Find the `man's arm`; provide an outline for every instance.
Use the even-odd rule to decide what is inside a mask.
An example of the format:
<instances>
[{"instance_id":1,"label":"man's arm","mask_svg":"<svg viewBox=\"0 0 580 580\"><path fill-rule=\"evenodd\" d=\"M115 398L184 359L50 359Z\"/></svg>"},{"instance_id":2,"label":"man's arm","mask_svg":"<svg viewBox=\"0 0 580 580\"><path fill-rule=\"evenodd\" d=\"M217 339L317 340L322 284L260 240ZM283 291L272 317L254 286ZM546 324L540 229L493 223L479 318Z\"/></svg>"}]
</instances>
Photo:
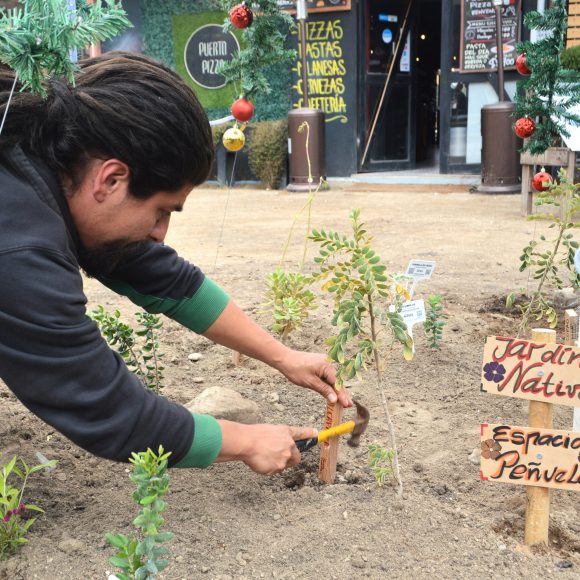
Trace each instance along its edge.
<instances>
[{"instance_id":1,"label":"man's arm","mask_svg":"<svg viewBox=\"0 0 580 580\"><path fill-rule=\"evenodd\" d=\"M278 370L294 383L319 393L331 402L339 401L343 406L348 407L352 406L352 401L346 389L334 390L335 376L335 370L323 354L296 351L289 348L277 340L247 316L231 299L220 315L210 327L202 335L217 343L263 362Z\"/></svg>"},{"instance_id":2,"label":"man's arm","mask_svg":"<svg viewBox=\"0 0 580 580\"><path fill-rule=\"evenodd\" d=\"M150 312L162 313L215 342L262 361L280 371L292 382L320 393L331 402L338 400L345 408L353 405L346 388L335 392L335 370L323 354L295 351L283 345L248 317L225 293L222 289L205 276L198 268L179 257L172 248L151 242L144 253L121 266L112 278L101 281L118 293L125 295L135 303Z\"/></svg>"}]
</instances>

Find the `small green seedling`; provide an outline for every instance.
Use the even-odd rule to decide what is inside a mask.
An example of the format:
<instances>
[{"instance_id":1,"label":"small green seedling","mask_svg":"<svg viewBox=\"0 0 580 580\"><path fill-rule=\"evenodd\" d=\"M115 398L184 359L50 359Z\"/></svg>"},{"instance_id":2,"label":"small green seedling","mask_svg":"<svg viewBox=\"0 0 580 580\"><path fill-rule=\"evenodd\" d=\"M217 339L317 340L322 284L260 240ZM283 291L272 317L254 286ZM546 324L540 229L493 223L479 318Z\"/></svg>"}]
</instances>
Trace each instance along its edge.
<instances>
[{"instance_id":1,"label":"small green seedling","mask_svg":"<svg viewBox=\"0 0 580 580\"><path fill-rule=\"evenodd\" d=\"M561 289L566 285L565 276L567 276L569 285L574 288L580 287L580 275L574 270L574 255L579 246L571 230L580 226L574 222L574 216L580 209L580 184L573 184L567 180L565 171L561 169L559 173L559 183L551 185L547 191L539 193L536 202L537 206L552 206L561 209L561 217L551 214L538 214L529 216L529 219L547 219L551 221L549 228L555 230L553 237L549 239L544 235L540 235L540 241L531 240L523 250L520 260L520 272L530 270L530 274L537 283L537 287L533 291L523 290L524 302L517 305L522 314L518 334L523 335L527 333L531 320L539 321L546 320L550 328L556 328L558 321L558 314L545 289ZM510 309L515 303L518 294L514 293L507 295L506 306Z\"/></svg>"},{"instance_id":2,"label":"small green seedling","mask_svg":"<svg viewBox=\"0 0 580 580\"><path fill-rule=\"evenodd\" d=\"M137 375L146 387L158 393L163 389L164 367L160 362L164 355L159 349L159 333L163 323L158 316L145 312L136 313L137 321L141 329L136 331L129 325L120 320L120 311L116 310L112 313L107 312L101 304L88 314L98 325L102 334L110 346L114 348L121 356L129 369ZM140 344L137 340L136 336L141 338Z\"/></svg>"},{"instance_id":3,"label":"small green seedling","mask_svg":"<svg viewBox=\"0 0 580 580\"><path fill-rule=\"evenodd\" d=\"M160 515L167 505L161 498L168 492L169 478L167 471L169 453L165 453L161 445L156 455L150 448L145 452L133 453L130 461L133 465L133 470L129 477L136 485L136 490L131 497L140 508L140 512L133 522L140 532L140 536L128 537L122 534L106 534L106 540L118 550L117 554L110 558L110 562L122 571L115 574L119 580L146 580L154 577L168 566L168 561L162 557L170 552L162 543L171 540L174 535L170 532L160 532L159 529L165 521Z\"/></svg>"},{"instance_id":4,"label":"small green seedling","mask_svg":"<svg viewBox=\"0 0 580 580\"><path fill-rule=\"evenodd\" d=\"M427 299L427 306L426 319L424 323L424 329L428 343L431 348L439 350L443 335L443 328L446 324L445 320L449 317L445 314L442 302L442 297L439 295L430 295Z\"/></svg>"},{"instance_id":5,"label":"small green seedling","mask_svg":"<svg viewBox=\"0 0 580 580\"><path fill-rule=\"evenodd\" d=\"M30 512L45 512L41 508L33 504L24 502L24 492L29 476L44 469L53 469L59 461L55 460L29 467L23 459L14 456L7 464L3 465L0 475L0 560L6 559L17 552L22 545L27 542L26 536L30 528L37 519L28 517ZM17 484L15 480L21 480Z\"/></svg>"},{"instance_id":6,"label":"small green seedling","mask_svg":"<svg viewBox=\"0 0 580 580\"><path fill-rule=\"evenodd\" d=\"M411 360L413 356L413 340L409 335L400 312L402 298L409 299L408 291L389 274L371 245L372 238L359 221L360 209L355 209L350 214L353 236L340 235L339 232L313 229L309 238L320 245L319 255L314 259L320 269L318 279L326 281L322 287L334 297L332 325L338 327L338 333L327 340L329 358L337 363L336 388L341 388L345 381L361 375L369 366L374 369L377 387L385 415L392 449L392 477L400 495L403 489L397 453L395 431L382 382L382 368L387 355L398 342L402 345L404 358Z\"/></svg>"},{"instance_id":7,"label":"small green seedling","mask_svg":"<svg viewBox=\"0 0 580 580\"><path fill-rule=\"evenodd\" d=\"M386 479L393 479L394 469L393 463L394 459L394 453L393 449L388 449L377 443L368 445L369 453L369 464L373 472L377 486L382 486Z\"/></svg>"}]
</instances>

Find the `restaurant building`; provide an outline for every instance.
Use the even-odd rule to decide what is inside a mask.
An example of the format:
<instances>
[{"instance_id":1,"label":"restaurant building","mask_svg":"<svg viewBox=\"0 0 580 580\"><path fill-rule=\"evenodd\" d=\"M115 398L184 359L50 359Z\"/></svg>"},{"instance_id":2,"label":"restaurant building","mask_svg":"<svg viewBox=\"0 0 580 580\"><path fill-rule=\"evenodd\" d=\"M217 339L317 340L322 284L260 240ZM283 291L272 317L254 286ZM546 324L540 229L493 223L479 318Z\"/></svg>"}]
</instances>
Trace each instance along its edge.
<instances>
[{"instance_id":1,"label":"restaurant building","mask_svg":"<svg viewBox=\"0 0 580 580\"><path fill-rule=\"evenodd\" d=\"M495 11L492 0L309 0L306 27L306 68L308 87L308 106L324 111L325 119L327 176L338 177L363 172L378 172L429 167L435 173L479 173L481 168L481 107L498 101ZM219 3L211 0L122 0L134 27L102 49L140 50L173 66L193 87L212 119L226 115L236 96L217 71L220 62L239 48L240 35L222 33L224 13L219 11ZM278 68L270 72L271 94L255 98L256 120L285 118L291 109L305 106L302 84L305 76L297 31L289 39L300 55L293 67ZM517 41L530 39L530 32L523 24L523 15L532 10L542 10L548 0L504 0L502 15L506 98L513 98L519 74L514 70ZM568 45L580 44L580 0L569 0ZM295 2L279 0L280 7L293 13Z\"/></svg>"}]
</instances>

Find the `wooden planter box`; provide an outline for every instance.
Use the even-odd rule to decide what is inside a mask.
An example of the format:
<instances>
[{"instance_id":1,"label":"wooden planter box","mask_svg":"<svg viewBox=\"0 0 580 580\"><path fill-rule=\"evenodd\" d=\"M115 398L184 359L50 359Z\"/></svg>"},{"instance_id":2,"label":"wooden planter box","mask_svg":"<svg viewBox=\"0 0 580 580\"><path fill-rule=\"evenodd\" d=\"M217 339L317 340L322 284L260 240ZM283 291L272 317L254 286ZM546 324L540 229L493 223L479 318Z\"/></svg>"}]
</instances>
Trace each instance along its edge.
<instances>
[{"instance_id":1,"label":"wooden planter box","mask_svg":"<svg viewBox=\"0 0 580 580\"><path fill-rule=\"evenodd\" d=\"M566 168L567 177L570 181L574 181L574 177L576 158L576 153L565 147L554 147L547 149L542 155L532 155L527 152L521 154L520 159L522 166L522 172L521 211L522 215L526 216L533 213L533 196L535 192L532 186L532 181L534 173L534 166L549 167L557 166Z\"/></svg>"}]
</instances>

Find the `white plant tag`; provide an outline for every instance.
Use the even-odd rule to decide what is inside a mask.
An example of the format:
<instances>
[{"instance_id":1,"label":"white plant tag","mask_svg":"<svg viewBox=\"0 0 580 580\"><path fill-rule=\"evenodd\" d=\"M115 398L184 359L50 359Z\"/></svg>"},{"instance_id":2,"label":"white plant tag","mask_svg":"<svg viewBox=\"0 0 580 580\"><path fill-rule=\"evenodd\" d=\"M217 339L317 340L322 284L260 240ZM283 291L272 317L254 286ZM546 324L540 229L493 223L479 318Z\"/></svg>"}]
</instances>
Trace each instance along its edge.
<instances>
[{"instance_id":1,"label":"white plant tag","mask_svg":"<svg viewBox=\"0 0 580 580\"><path fill-rule=\"evenodd\" d=\"M406 326L408 334L412 337L412 327L417 323L426 321L426 313L424 300L420 300L408 301L402 304L401 315Z\"/></svg>"},{"instance_id":2,"label":"white plant tag","mask_svg":"<svg viewBox=\"0 0 580 580\"><path fill-rule=\"evenodd\" d=\"M411 277L415 279L424 279L431 278L435 268L435 261L411 260L407 266L406 275Z\"/></svg>"}]
</instances>

